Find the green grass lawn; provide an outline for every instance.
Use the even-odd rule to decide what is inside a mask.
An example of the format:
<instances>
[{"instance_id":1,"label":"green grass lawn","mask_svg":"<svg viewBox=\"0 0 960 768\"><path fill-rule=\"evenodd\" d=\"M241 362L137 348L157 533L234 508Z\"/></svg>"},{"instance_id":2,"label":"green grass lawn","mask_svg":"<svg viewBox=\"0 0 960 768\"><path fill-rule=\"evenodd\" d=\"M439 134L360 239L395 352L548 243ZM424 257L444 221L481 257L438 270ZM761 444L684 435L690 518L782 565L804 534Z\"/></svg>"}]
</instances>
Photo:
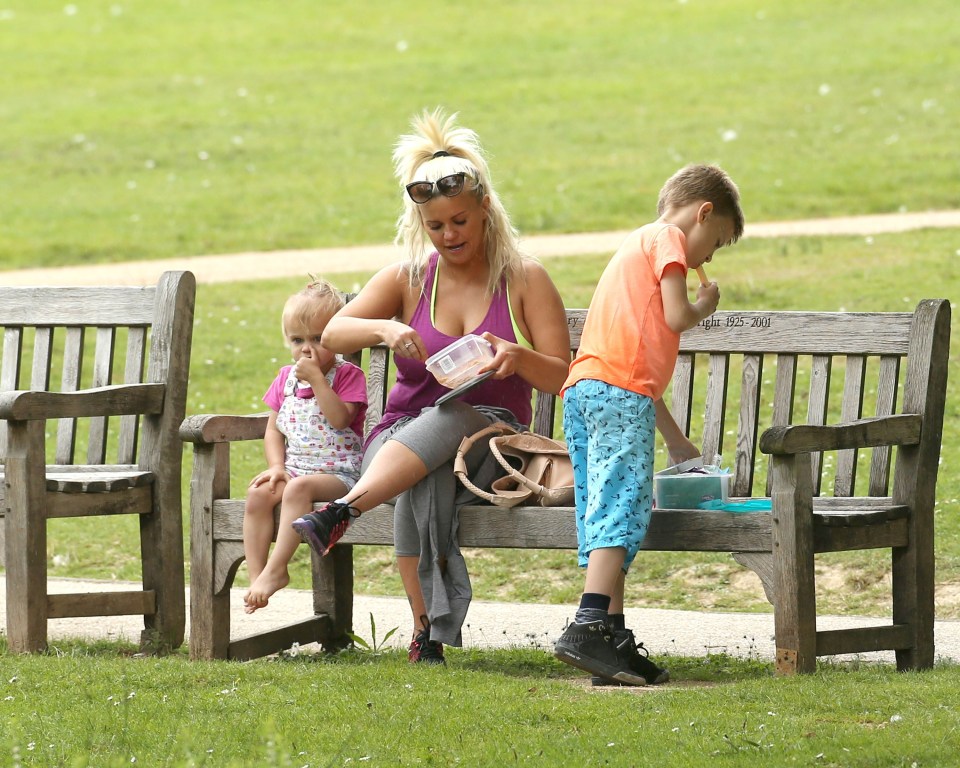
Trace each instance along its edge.
<instances>
[{"instance_id":1,"label":"green grass lawn","mask_svg":"<svg viewBox=\"0 0 960 768\"><path fill-rule=\"evenodd\" d=\"M0 11L0 268L388 241L399 206L390 163L391 144L415 112L442 104L479 132L492 157L493 179L522 233L588 231L629 227L644 220L661 182L686 161L715 161L727 168L742 187L748 221L960 207L954 148L960 110L955 73L960 69L953 0L917 0L907 13L897 1L772 4L741 0L705 2L527 3L492 0L482 7L422 0L264 2L124 0L8 0Z\"/></svg>"},{"instance_id":2,"label":"green grass lawn","mask_svg":"<svg viewBox=\"0 0 960 768\"><path fill-rule=\"evenodd\" d=\"M390 765L683 766L808 765L871 768L878 766L955 766L960 743L955 666L946 664L926 673L899 673L884 667L822 665L816 675L771 679L767 663L724 656L668 660L679 683L653 689L591 691L583 676L540 650L450 651L447 668L412 667L401 653L282 657L248 663L187 661L182 657L131 659L118 654L116 646L62 645L46 656L12 657L0 654L0 763L13 766L295 766Z\"/></svg>"}]
</instances>

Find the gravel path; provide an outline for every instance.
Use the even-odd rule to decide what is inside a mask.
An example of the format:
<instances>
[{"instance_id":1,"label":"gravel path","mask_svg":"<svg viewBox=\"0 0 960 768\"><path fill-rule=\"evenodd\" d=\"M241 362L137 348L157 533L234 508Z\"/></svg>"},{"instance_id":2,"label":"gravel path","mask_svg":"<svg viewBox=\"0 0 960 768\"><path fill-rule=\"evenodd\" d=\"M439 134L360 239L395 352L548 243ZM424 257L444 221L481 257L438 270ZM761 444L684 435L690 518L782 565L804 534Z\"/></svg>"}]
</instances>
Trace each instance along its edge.
<instances>
[{"instance_id":1,"label":"gravel path","mask_svg":"<svg viewBox=\"0 0 960 768\"><path fill-rule=\"evenodd\" d=\"M0 282L9 285L142 285L155 283L162 271L185 269L193 271L199 283L234 282L303 274L307 271L327 275L343 272L372 271L400 258L394 245L368 245L351 247L187 257L140 262L0 272ZM933 211L921 213L909 213L747 224L744 236L748 238L770 238L809 235L868 235L928 228L960 228L960 211ZM533 236L525 239L524 244L531 253L543 259L577 255L614 253L628 231Z\"/></svg>"},{"instance_id":2,"label":"gravel path","mask_svg":"<svg viewBox=\"0 0 960 768\"><path fill-rule=\"evenodd\" d=\"M724 652L736 657L772 660L775 654L772 613L697 612L665 609L627 608L628 623L654 655L702 656ZM576 605L520 604L472 601L463 630L465 647L537 647L549 651L576 610ZM249 616L242 611L243 588L231 592L231 626L234 639L304 619L312 614L312 594L306 590L284 589L271 598L269 606ZM370 643L370 613L376 622L378 641L392 628L399 627L387 647L400 647L408 644L411 621L406 598L356 595L354 607L354 630ZM49 638L127 639L136 643L143 625L140 617L120 616L107 619L101 617L56 619L49 621ZM960 620L936 621L935 630L937 658L960 662ZM58 579L49 581L50 593L140 589L139 584ZM818 629L835 629L883 624L887 621L875 618L819 616ZM895 664L893 651L857 655L860 660ZM5 633L5 578L0 575L0 632ZM305 651L317 651L317 646L306 646Z\"/></svg>"}]
</instances>

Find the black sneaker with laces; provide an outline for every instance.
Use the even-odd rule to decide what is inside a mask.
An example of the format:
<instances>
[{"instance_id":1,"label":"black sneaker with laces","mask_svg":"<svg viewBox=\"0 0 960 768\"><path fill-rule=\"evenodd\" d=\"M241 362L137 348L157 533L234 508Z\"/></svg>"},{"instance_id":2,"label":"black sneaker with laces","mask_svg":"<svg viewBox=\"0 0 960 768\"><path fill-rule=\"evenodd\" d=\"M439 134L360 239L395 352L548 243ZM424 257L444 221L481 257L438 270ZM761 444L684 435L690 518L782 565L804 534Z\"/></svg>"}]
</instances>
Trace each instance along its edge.
<instances>
[{"instance_id":1,"label":"black sneaker with laces","mask_svg":"<svg viewBox=\"0 0 960 768\"><path fill-rule=\"evenodd\" d=\"M350 525L353 519L360 516L359 512L344 501L330 501L321 511L308 513L293 522L292 527L309 546L321 556L325 556L342 537Z\"/></svg>"},{"instance_id":2,"label":"black sneaker with laces","mask_svg":"<svg viewBox=\"0 0 960 768\"><path fill-rule=\"evenodd\" d=\"M570 623L556 643L554 653L559 660L614 683L638 686L643 686L647 684L646 678L634 671L624 658L622 658L616 645L611 631L604 621L599 620L582 624Z\"/></svg>"},{"instance_id":3,"label":"black sneaker with laces","mask_svg":"<svg viewBox=\"0 0 960 768\"><path fill-rule=\"evenodd\" d=\"M613 639L621 662L626 664L631 670L645 679L648 684L653 685L667 682L670 678L668 670L659 667L648 658L648 651L642 643L637 643L632 630L627 629L613 631ZM599 676L593 676L591 685L602 686L615 684L614 682Z\"/></svg>"},{"instance_id":4,"label":"black sneaker with laces","mask_svg":"<svg viewBox=\"0 0 960 768\"><path fill-rule=\"evenodd\" d=\"M412 663L421 663L443 665L445 662L442 643L435 641L429 639L430 630L429 626L417 631L414 638L409 647L408 660Z\"/></svg>"}]
</instances>

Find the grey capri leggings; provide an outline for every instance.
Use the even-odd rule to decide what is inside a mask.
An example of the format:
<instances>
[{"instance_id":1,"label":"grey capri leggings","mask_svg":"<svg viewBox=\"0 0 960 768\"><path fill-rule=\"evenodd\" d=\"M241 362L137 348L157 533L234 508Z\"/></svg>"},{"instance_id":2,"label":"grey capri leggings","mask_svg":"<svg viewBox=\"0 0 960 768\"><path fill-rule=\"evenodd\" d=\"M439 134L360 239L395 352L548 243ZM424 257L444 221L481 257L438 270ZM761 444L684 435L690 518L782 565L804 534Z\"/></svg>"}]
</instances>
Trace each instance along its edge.
<instances>
[{"instance_id":1,"label":"grey capri leggings","mask_svg":"<svg viewBox=\"0 0 960 768\"><path fill-rule=\"evenodd\" d=\"M519 425L511 412L505 409L469 405L455 399L441 407L427 407L416 417L404 417L380 433L369 446L364 455L361 474L365 472L383 444L389 440L400 442L416 454L427 467L428 475L415 486L392 500L395 507L394 532L396 554L400 556L418 556L420 552L420 537L411 508L413 503L431 505L436 512L452 514L455 505L467 503L478 498L458 482L453 472L453 462L462 439L498 421L504 421L519 431L526 430L525 426ZM471 479L483 469L487 485L503 473L487 448L482 450L478 446L466 456Z\"/></svg>"}]
</instances>

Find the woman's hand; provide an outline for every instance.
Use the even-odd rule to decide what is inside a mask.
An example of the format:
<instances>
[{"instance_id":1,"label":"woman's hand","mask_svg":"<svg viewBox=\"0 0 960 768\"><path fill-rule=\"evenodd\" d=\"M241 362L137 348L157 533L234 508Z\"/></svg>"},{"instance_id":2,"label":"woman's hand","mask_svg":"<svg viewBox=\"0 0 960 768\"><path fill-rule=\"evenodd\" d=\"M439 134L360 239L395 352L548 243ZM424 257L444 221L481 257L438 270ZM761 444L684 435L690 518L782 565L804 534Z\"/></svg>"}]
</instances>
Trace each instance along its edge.
<instances>
[{"instance_id":1,"label":"woman's hand","mask_svg":"<svg viewBox=\"0 0 960 768\"><path fill-rule=\"evenodd\" d=\"M518 365L518 357L520 353L520 346L500 338L489 332L484 332L482 336L493 348L495 357L479 369L478 373L494 370L493 379L504 379L517 373Z\"/></svg>"},{"instance_id":2,"label":"woman's hand","mask_svg":"<svg viewBox=\"0 0 960 768\"><path fill-rule=\"evenodd\" d=\"M410 326L398 321L388 321L384 326L382 333L383 342L398 356L421 360L426 360L425 346L418 332Z\"/></svg>"}]
</instances>

